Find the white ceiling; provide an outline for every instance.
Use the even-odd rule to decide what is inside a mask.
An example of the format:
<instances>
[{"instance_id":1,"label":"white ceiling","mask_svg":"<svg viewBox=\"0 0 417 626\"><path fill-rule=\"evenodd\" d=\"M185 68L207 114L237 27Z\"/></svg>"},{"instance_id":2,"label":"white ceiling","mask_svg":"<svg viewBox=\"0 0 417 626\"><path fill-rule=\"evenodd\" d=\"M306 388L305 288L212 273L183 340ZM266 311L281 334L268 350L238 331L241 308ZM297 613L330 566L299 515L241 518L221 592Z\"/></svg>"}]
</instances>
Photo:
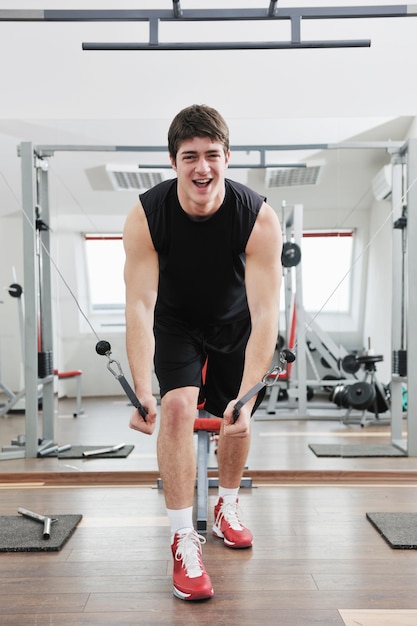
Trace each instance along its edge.
<instances>
[{"instance_id":1,"label":"white ceiling","mask_svg":"<svg viewBox=\"0 0 417 626\"><path fill-rule=\"evenodd\" d=\"M233 145L338 143L353 140L403 140L417 112L417 87L415 76L417 53L417 17L316 21L303 25L302 36L307 39L371 39L371 48L229 51L82 52L82 41L133 41L143 36L143 24L125 23L0 22L1 95L0 102L0 216L14 215L20 211L20 162L15 149L22 140L37 144L166 145L167 125L180 108L196 102L209 104L219 109L228 121ZM302 201L307 209L345 203L347 208L359 202L369 188L371 178L389 158L383 150L332 150L316 154L307 151L285 152L274 155L285 163L318 159L326 164L318 187L272 193L273 200ZM110 162L137 163L148 159L142 155L76 152L60 153L50 159L52 196L64 214L114 215L127 212L136 194L92 191L84 169ZM171 9L171 0L67 1L37 0L37 9ZM271 27L256 23L238 26L218 24L204 32L194 31L192 36L206 40L271 39ZM268 8L269 0L232 1L182 0L182 9L221 8ZM278 7L387 5L383 2L300 2L279 0ZM231 177L242 178L262 191L263 179L261 171L232 170ZM33 0L0 0L0 9L33 9ZM273 26L279 39L289 39L283 26ZM178 24L175 38L190 36ZM405 3L391 0L390 6Z\"/></svg>"}]
</instances>

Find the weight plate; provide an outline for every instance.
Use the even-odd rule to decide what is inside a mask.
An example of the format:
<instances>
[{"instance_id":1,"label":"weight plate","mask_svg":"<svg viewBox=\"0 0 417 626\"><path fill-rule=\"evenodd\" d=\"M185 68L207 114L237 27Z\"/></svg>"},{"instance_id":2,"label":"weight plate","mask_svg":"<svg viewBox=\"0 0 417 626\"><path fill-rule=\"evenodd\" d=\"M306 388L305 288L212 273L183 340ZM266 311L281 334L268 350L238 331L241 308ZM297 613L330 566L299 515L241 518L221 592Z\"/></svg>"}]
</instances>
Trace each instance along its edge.
<instances>
[{"instance_id":1,"label":"weight plate","mask_svg":"<svg viewBox=\"0 0 417 626\"><path fill-rule=\"evenodd\" d=\"M349 408L349 405L347 399L347 395L349 387L342 385L336 385L330 397L330 400L335 403L338 407Z\"/></svg>"},{"instance_id":2,"label":"weight plate","mask_svg":"<svg viewBox=\"0 0 417 626\"><path fill-rule=\"evenodd\" d=\"M364 382L358 382L348 386L347 399L349 406L353 408L359 410L365 410L371 407L375 401L376 393L374 385Z\"/></svg>"},{"instance_id":3,"label":"weight plate","mask_svg":"<svg viewBox=\"0 0 417 626\"><path fill-rule=\"evenodd\" d=\"M390 403L391 395L389 386L385 385L380 386L376 384L375 386L376 396L376 401L370 406L368 410L375 413L375 404L376 406L376 410L378 414L386 412L390 407Z\"/></svg>"},{"instance_id":4,"label":"weight plate","mask_svg":"<svg viewBox=\"0 0 417 626\"><path fill-rule=\"evenodd\" d=\"M359 363L356 355L352 353L347 355L342 359L341 364L342 369L347 373L351 374L355 374L360 368L360 363Z\"/></svg>"}]
</instances>

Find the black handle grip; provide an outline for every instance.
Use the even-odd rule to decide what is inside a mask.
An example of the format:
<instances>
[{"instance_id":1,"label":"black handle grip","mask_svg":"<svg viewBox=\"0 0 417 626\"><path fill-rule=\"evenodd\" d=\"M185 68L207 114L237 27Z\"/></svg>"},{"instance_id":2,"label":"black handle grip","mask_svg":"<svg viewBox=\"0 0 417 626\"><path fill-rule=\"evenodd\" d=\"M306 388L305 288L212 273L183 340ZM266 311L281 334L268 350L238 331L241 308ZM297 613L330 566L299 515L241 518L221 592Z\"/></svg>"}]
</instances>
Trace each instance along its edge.
<instances>
[{"instance_id":1,"label":"black handle grip","mask_svg":"<svg viewBox=\"0 0 417 626\"><path fill-rule=\"evenodd\" d=\"M119 376L118 378L120 383L127 395L133 406L138 409L139 412L144 421L146 422L147 411L141 403L133 390L124 376Z\"/></svg>"}]
</instances>

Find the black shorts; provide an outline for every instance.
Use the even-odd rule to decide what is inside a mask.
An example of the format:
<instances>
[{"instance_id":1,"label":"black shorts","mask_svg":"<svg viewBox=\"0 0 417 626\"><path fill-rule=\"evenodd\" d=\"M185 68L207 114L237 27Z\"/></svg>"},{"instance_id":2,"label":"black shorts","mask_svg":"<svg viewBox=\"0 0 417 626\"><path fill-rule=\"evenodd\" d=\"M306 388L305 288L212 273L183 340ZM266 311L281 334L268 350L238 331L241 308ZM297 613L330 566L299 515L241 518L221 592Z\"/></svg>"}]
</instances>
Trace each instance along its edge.
<instances>
[{"instance_id":1,"label":"black shorts","mask_svg":"<svg viewBox=\"0 0 417 626\"><path fill-rule=\"evenodd\" d=\"M212 325L197 328L189 323L170 318L157 318L154 325L155 343L155 372L159 382L161 398L170 390L188 386L200 387L200 400L205 399L205 409L214 416L222 417L227 404L238 395L242 377L246 345L250 334L251 326L249 318L228 324L216 326ZM202 382L202 369L207 359L207 366L204 386ZM258 407L264 395L264 389L259 396L253 411Z\"/></svg>"}]
</instances>

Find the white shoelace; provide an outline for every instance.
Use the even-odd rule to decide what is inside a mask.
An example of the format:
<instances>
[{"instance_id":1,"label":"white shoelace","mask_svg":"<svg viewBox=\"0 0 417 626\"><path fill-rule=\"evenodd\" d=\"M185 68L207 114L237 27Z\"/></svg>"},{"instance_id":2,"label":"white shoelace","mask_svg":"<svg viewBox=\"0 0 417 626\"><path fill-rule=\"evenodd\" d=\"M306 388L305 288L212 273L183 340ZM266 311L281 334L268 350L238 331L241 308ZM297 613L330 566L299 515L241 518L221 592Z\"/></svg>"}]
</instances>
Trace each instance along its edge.
<instances>
[{"instance_id":1,"label":"white shoelace","mask_svg":"<svg viewBox=\"0 0 417 626\"><path fill-rule=\"evenodd\" d=\"M178 562L182 560L182 565L185 570L188 577L191 578L196 578L202 575L203 573L201 558L201 545L206 543L206 539L195 531L192 531L185 534L179 538L175 554L175 558Z\"/></svg>"},{"instance_id":2,"label":"white shoelace","mask_svg":"<svg viewBox=\"0 0 417 626\"><path fill-rule=\"evenodd\" d=\"M243 526L239 518L240 513L241 515L241 510L237 502L230 502L228 503L224 503L221 507L216 521L216 525L220 527L221 522L223 517L233 530L242 530Z\"/></svg>"}]
</instances>

